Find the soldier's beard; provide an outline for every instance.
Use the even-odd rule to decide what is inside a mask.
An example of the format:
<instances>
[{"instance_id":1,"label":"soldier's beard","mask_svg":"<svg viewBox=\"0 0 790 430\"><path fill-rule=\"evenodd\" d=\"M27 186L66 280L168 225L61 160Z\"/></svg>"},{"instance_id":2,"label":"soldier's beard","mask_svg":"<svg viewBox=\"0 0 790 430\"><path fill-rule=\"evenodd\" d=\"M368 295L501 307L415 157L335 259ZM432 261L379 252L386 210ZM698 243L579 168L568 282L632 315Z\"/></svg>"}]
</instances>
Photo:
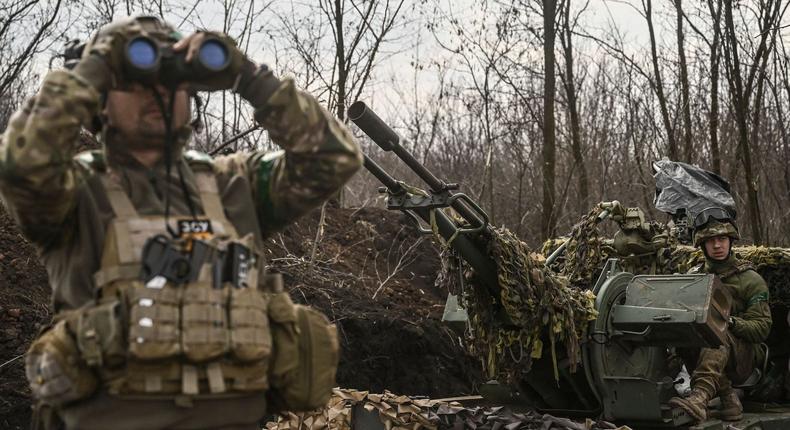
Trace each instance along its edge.
<instances>
[{"instance_id":1,"label":"soldier's beard","mask_svg":"<svg viewBox=\"0 0 790 430\"><path fill-rule=\"evenodd\" d=\"M106 129L104 134L106 145L116 153L125 153L139 151L151 152L156 151L164 151L167 146L167 127L164 119L166 115L153 97L144 92L119 93L111 93L104 110ZM172 121L171 134L174 153L178 153L183 145L179 143L188 127L189 115L189 100L186 93L178 91L173 99L174 107L165 102L164 109Z\"/></svg>"}]
</instances>

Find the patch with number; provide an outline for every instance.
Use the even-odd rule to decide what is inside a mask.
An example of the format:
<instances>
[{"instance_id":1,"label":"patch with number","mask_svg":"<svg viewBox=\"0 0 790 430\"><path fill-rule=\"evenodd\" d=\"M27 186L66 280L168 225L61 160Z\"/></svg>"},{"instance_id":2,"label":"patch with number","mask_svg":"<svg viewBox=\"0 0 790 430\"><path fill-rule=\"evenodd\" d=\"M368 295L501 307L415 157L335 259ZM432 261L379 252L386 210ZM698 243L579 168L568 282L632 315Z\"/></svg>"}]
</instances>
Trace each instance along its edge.
<instances>
[{"instance_id":1,"label":"patch with number","mask_svg":"<svg viewBox=\"0 0 790 430\"><path fill-rule=\"evenodd\" d=\"M209 239L213 234L213 229L210 219L186 219L184 220L178 220L178 233L181 238Z\"/></svg>"}]
</instances>

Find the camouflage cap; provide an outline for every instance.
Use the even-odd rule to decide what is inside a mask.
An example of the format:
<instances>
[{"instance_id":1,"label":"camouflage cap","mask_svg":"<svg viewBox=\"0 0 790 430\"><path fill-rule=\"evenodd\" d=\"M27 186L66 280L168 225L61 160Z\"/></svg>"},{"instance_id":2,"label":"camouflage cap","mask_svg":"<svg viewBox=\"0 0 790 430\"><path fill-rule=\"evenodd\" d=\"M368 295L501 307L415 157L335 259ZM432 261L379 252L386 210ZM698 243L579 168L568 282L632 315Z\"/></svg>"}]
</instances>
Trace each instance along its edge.
<instances>
[{"instance_id":1,"label":"camouflage cap","mask_svg":"<svg viewBox=\"0 0 790 430\"><path fill-rule=\"evenodd\" d=\"M733 241L741 239L739 233L736 227L732 221L724 221L712 220L705 225L694 232L694 245L699 247L703 244L705 240L718 236L725 236L730 237Z\"/></svg>"},{"instance_id":2,"label":"camouflage cap","mask_svg":"<svg viewBox=\"0 0 790 430\"><path fill-rule=\"evenodd\" d=\"M95 52L106 53L107 44L111 43L112 36L117 35L122 35L128 40L136 36L146 36L160 41L173 43L181 39L182 35L172 26L156 17L152 16L141 16L137 17L126 17L115 20L101 27L90 40L83 51L83 56L87 56L91 52Z\"/></svg>"}]
</instances>

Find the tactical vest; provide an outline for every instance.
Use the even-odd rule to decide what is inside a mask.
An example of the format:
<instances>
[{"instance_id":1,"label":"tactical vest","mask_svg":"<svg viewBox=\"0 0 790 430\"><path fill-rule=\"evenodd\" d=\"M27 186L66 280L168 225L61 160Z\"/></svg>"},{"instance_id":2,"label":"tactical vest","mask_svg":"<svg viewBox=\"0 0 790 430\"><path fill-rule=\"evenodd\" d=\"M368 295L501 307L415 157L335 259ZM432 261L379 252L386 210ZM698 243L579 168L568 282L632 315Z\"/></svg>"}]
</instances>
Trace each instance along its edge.
<instances>
[{"instance_id":1,"label":"tactical vest","mask_svg":"<svg viewBox=\"0 0 790 430\"><path fill-rule=\"evenodd\" d=\"M232 224L226 219L213 172L194 172L205 215L199 219L175 217L169 220L170 228L185 233L172 240L162 216L140 216L111 171L99 174L114 214L106 234L100 270L94 275L97 294L96 302L55 317L57 322L31 345L27 360L27 372L34 394L40 401L57 407L88 397L100 386L116 395L182 399L231 396L266 391L285 409L306 410L321 406L327 399L334 384L339 349L335 327L323 315L307 307L294 304L283 290L280 274L264 275L264 261L252 233L239 238Z\"/></svg>"}]
</instances>

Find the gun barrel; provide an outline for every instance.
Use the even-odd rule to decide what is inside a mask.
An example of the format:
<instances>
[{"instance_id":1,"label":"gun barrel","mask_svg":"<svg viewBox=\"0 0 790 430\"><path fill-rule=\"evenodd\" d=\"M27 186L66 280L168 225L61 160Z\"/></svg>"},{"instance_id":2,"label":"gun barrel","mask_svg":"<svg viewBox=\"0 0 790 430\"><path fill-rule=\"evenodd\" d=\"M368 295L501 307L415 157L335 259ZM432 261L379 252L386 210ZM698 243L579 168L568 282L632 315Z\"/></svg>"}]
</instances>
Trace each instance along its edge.
<instances>
[{"instance_id":1,"label":"gun barrel","mask_svg":"<svg viewBox=\"0 0 790 430\"><path fill-rule=\"evenodd\" d=\"M426 183L433 192L437 193L448 191L449 195L454 195L448 189L447 184L438 178L424 166L406 149L401 144L399 135L390 127L371 109L363 101L357 101L348 108L348 117L353 122L380 147L384 150L393 152ZM461 200L455 200L451 205L454 210L469 223L475 225L481 225L485 222L468 204Z\"/></svg>"},{"instance_id":2,"label":"gun barrel","mask_svg":"<svg viewBox=\"0 0 790 430\"><path fill-rule=\"evenodd\" d=\"M353 122L379 146L386 151L392 151L394 145L399 145L400 138L398 134L391 128L374 112L363 102L357 101L350 106L347 113L349 118Z\"/></svg>"},{"instance_id":3,"label":"gun barrel","mask_svg":"<svg viewBox=\"0 0 790 430\"><path fill-rule=\"evenodd\" d=\"M394 178L365 154L363 154L364 158L364 167L384 185L389 191L391 193L396 195L405 192L403 186Z\"/></svg>"},{"instance_id":4,"label":"gun barrel","mask_svg":"<svg viewBox=\"0 0 790 430\"><path fill-rule=\"evenodd\" d=\"M400 136L390 127L371 109L364 102L356 101L348 110L348 115L351 120L380 147L384 150L393 152L417 174L420 178L426 182L432 191L439 192L446 188L446 184L434 175L413 157L413 155L400 144Z\"/></svg>"}]
</instances>

